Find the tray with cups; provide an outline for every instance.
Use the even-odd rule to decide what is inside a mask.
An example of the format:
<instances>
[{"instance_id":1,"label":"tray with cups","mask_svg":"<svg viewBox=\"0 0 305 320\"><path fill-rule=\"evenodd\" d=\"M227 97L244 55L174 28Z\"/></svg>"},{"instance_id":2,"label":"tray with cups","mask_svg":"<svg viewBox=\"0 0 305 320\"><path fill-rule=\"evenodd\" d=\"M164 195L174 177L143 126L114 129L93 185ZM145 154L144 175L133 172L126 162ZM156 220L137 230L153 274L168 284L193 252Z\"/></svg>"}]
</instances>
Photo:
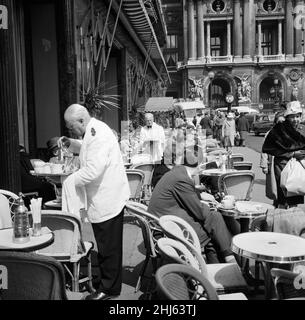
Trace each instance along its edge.
<instances>
[{"instance_id":1,"label":"tray with cups","mask_svg":"<svg viewBox=\"0 0 305 320\"><path fill-rule=\"evenodd\" d=\"M37 176L59 176L68 175L72 172L67 172L65 169L65 168L64 164L54 163L50 163L40 162L36 164L36 167L34 164L34 170L31 170L30 173Z\"/></svg>"}]
</instances>

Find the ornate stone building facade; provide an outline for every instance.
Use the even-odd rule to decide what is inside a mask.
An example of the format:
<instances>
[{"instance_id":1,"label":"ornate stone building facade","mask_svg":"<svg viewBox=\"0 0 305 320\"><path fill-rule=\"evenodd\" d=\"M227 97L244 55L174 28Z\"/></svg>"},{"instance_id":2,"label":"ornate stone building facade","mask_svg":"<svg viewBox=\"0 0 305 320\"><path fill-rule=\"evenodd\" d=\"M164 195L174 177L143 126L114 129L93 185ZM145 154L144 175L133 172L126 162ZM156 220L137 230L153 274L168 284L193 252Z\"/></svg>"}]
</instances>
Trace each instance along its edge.
<instances>
[{"instance_id":1,"label":"ornate stone building facade","mask_svg":"<svg viewBox=\"0 0 305 320\"><path fill-rule=\"evenodd\" d=\"M277 109L281 102L298 99L305 104L304 55L305 51L304 44L305 35L304 30L305 5L304 1L282 0L225 0L221 1L209 0L164 0L164 9L168 30L168 37L177 37L175 67L172 60L170 68L173 84L169 86L167 95L172 95L183 98L193 98L193 87L194 79L202 84L204 104L211 107L226 106L225 98L228 93L232 93L235 98L233 105L250 104L265 110ZM165 51L165 57L173 53L173 48Z\"/></svg>"}]
</instances>

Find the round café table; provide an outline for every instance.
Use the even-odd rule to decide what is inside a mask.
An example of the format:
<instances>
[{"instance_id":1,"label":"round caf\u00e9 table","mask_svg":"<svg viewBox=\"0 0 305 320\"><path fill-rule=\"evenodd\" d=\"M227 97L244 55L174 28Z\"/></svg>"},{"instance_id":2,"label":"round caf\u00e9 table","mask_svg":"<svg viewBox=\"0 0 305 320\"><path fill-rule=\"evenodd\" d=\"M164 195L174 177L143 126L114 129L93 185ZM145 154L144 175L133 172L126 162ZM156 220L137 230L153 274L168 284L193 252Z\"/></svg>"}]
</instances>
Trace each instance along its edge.
<instances>
[{"instance_id":1,"label":"round caf\u00e9 table","mask_svg":"<svg viewBox=\"0 0 305 320\"><path fill-rule=\"evenodd\" d=\"M266 232L250 232L246 233L242 233L233 237L232 242L232 251L242 257L262 262L266 266L265 279L265 298L270 300L272 292L272 280L270 271L274 263L279 264L293 264L301 261L305 261L305 239L301 237L282 233Z\"/></svg>"},{"instance_id":2,"label":"round caf\u00e9 table","mask_svg":"<svg viewBox=\"0 0 305 320\"><path fill-rule=\"evenodd\" d=\"M235 218L240 220L241 232L249 232L249 224L251 220L259 216L265 215L268 210L274 209L274 206L266 203L254 201L236 201L234 207L229 209L223 208L221 204L218 206L218 210L220 211L223 216Z\"/></svg>"},{"instance_id":3,"label":"round caf\u00e9 table","mask_svg":"<svg viewBox=\"0 0 305 320\"><path fill-rule=\"evenodd\" d=\"M30 252L34 251L39 250L48 246L54 242L54 234L50 229L46 227L41 227L41 235L36 237L31 236L32 232L30 228L30 241L20 244L13 242L13 228L4 229L0 229L0 251L15 251Z\"/></svg>"}]
</instances>

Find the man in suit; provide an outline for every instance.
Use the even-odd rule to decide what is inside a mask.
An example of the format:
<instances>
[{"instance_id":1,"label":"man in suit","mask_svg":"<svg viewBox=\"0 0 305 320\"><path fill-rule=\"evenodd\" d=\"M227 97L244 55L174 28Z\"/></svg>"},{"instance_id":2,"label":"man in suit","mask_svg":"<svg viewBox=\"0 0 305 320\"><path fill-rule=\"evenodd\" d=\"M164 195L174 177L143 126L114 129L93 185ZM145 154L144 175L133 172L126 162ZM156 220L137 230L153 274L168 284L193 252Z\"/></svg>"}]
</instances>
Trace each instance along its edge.
<instances>
[{"instance_id":1,"label":"man in suit","mask_svg":"<svg viewBox=\"0 0 305 320\"><path fill-rule=\"evenodd\" d=\"M122 282L122 250L123 216L125 205L129 198L130 194L129 186L118 142L112 131L105 123L90 116L86 108L77 104L73 104L67 109L64 116L67 128L74 134L83 140L76 140L63 137L59 140L59 144L65 145L71 152L79 153L80 159L80 169L71 175L69 178L74 179L76 187L84 187L86 192L87 200L87 211L88 219L91 223L98 249L98 258L101 275L101 280L99 289L85 299L92 300L107 300L120 294Z\"/></svg>"}]
</instances>

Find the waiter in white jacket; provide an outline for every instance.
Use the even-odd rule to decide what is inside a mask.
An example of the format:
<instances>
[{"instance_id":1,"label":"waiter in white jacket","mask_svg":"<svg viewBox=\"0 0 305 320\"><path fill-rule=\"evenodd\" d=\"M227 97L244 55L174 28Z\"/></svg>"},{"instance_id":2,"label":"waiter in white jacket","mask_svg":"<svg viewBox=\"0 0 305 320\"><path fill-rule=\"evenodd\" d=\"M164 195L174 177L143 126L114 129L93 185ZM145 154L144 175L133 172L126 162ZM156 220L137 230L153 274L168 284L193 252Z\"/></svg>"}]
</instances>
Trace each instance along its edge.
<instances>
[{"instance_id":1,"label":"waiter in white jacket","mask_svg":"<svg viewBox=\"0 0 305 320\"><path fill-rule=\"evenodd\" d=\"M163 127L155 123L153 114L147 112L145 115L146 126L141 128L140 137L140 147L150 154L151 161L155 163L160 163L162 159L164 151L165 143L165 133Z\"/></svg>"},{"instance_id":2,"label":"waiter in white jacket","mask_svg":"<svg viewBox=\"0 0 305 320\"><path fill-rule=\"evenodd\" d=\"M59 142L75 153L79 152L80 162L80 169L73 174L76 187L84 187L86 191L88 212L87 210L88 219L91 223L98 248L98 257L101 275L101 282L98 291L85 298L92 300L106 300L116 296L120 295L122 282L122 249L123 217L125 205L129 198L130 194L129 186L118 142L112 131L105 123L90 116L86 108L77 104L73 104L67 109L64 116L67 128L71 130L76 136L83 137L82 141L62 137Z\"/></svg>"}]
</instances>

